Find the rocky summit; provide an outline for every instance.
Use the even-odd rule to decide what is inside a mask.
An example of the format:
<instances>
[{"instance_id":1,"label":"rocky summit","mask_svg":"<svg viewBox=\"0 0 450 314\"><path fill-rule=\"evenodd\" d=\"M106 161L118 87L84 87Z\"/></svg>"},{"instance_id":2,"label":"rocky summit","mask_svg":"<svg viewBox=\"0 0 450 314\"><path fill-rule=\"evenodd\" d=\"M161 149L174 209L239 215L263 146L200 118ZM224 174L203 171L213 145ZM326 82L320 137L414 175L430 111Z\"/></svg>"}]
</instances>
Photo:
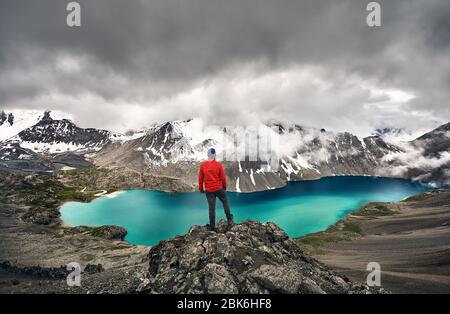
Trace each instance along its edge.
<instances>
[{"instance_id":1,"label":"rocky summit","mask_svg":"<svg viewBox=\"0 0 450 314\"><path fill-rule=\"evenodd\" d=\"M315 260L311 258L287 236L285 232L273 223L264 224L252 221L248 221L228 227L226 221L219 221L215 231L207 231L206 227L200 226L193 226L185 236L180 236L161 242L149 250L149 274L140 290L149 293L299 293L381 293L385 290L376 290L365 285L353 283L347 278L331 271Z\"/></svg>"}]
</instances>

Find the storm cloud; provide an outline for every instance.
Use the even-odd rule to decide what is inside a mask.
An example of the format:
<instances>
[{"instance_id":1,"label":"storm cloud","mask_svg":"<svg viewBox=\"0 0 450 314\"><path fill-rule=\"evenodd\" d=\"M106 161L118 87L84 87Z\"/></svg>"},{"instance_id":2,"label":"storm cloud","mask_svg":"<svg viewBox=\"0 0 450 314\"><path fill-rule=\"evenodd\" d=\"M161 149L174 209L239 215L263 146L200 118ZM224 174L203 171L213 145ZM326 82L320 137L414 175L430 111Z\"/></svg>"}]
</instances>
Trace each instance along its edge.
<instances>
[{"instance_id":1,"label":"storm cloud","mask_svg":"<svg viewBox=\"0 0 450 314\"><path fill-rule=\"evenodd\" d=\"M81 28L71 28L66 25L66 6L69 1L53 0L36 1L0 0L0 106L4 108L54 109L70 113L78 124L120 130L141 127L157 121L202 117L211 123L229 124L242 123L252 124L257 120L276 119L335 130L346 130L365 135L376 127L402 127L425 130L450 120L450 3L446 0L431 0L379 1L382 9L381 27L369 28L366 21L368 1L352 0L337 1L259 0L109 0L81 1Z\"/></svg>"}]
</instances>

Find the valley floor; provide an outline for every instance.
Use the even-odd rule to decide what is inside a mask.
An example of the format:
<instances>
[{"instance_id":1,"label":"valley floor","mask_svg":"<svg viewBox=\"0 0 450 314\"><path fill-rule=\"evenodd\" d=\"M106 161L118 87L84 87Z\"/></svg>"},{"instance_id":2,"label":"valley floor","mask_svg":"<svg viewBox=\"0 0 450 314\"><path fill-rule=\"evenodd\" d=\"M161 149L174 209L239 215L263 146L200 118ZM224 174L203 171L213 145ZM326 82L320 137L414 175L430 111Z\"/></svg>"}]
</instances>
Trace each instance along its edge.
<instances>
[{"instance_id":1,"label":"valley floor","mask_svg":"<svg viewBox=\"0 0 450 314\"><path fill-rule=\"evenodd\" d=\"M140 283L148 267L146 260L149 248L145 247L132 245L124 241L104 239L87 234L66 232L61 228L54 228L46 226L37 226L22 222L13 215L5 213L4 208L0 214L0 235L2 239L0 246L0 293L125 293L133 291ZM79 263L82 272L87 265L102 265L102 271L93 273L83 272L81 277L82 285L70 287L66 284L67 272L59 268L73 262Z\"/></svg>"},{"instance_id":2,"label":"valley floor","mask_svg":"<svg viewBox=\"0 0 450 314\"><path fill-rule=\"evenodd\" d=\"M404 201L395 203L375 203L369 204L359 211L354 213L344 220L323 232L307 236L296 241L310 252L312 256L338 272L346 275L354 281L364 282L369 272L365 269L369 262L378 262L381 267L381 283L383 287L395 293L450 293L450 190L445 190L412 197Z\"/></svg>"}]
</instances>

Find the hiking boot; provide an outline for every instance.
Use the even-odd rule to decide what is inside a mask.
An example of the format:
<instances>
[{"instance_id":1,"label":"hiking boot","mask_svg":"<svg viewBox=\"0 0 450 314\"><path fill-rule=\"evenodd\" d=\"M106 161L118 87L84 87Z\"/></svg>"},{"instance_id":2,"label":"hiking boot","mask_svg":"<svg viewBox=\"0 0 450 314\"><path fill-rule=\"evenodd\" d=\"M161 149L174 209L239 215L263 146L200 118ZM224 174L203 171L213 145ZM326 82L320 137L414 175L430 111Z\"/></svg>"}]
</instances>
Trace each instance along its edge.
<instances>
[{"instance_id":1,"label":"hiking boot","mask_svg":"<svg viewBox=\"0 0 450 314\"><path fill-rule=\"evenodd\" d=\"M210 231L215 231L215 227L213 224L212 226L209 224L207 224L207 230Z\"/></svg>"},{"instance_id":2,"label":"hiking boot","mask_svg":"<svg viewBox=\"0 0 450 314\"><path fill-rule=\"evenodd\" d=\"M235 224L234 220L233 219L229 219L227 222L228 229L232 228Z\"/></svg>"}]
</instances>

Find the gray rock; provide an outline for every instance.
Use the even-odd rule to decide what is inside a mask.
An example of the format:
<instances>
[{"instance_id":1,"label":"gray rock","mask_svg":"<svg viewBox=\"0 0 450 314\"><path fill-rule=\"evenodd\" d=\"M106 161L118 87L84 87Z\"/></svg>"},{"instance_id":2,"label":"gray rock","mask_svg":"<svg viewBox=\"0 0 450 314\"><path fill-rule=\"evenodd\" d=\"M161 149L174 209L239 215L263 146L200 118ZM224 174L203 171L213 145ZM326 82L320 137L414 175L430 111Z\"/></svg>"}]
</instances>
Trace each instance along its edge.
<instances>
[{"instance_id":1,"label":"gray rock","mask_svg":"<svg viewBox=\"0 0 450 314\"><path fill-rule=\"evenodd\" d=\"M234 280L230 273L228 271L226 267L218 264L211 263L206 265L200 272L200 278L203 278L204 282L204 287L206 288L206 292L215 294L220 293L234 294L238 293L238 289Z\"/></svg>"},{"instance_id":2,"label":"gray rock","mask_svg":"<svg viewBox=\"0 0 450 314\"><path fill-rule=\"evenodd\" d=\"M145 287L140 287L139 291L153 293L375 293L380 292L364 285L352 283L349 279L333 272L304 253L285 232L273 223L264 224L251 221L247 221L228 228L225 221L220 221L217 225L217 232L207 231L206 227L200 226L193 226L186 235L163 241L149 250L149 269L148 280Z\"/></svg>"},{"instance_id":3,"label":"gray rock","mask_svg":"<svg viewBox=\"0 0 450 314\"><path fill-rule=\"evenodd\" d=\"M100 264L94 265L96 264L89 264L89 263L85 266L84 271L85 272L89 274L93 274L98 273L104 271L103 266Z\"/></svg>"},{"instance_id":4,"label":"gray rock","mask_svg":"<svg viewBox=\"0 0 450 314\"><path fill-rule=\"evenodd\" d=\"M123 240L127 234L127 232L125 228L117 226L111 225L104 225L106 226L94 227L90 228L92 229L91 234L100 237L107 239L116 240Z\"/></svg>"}]
</instances>

